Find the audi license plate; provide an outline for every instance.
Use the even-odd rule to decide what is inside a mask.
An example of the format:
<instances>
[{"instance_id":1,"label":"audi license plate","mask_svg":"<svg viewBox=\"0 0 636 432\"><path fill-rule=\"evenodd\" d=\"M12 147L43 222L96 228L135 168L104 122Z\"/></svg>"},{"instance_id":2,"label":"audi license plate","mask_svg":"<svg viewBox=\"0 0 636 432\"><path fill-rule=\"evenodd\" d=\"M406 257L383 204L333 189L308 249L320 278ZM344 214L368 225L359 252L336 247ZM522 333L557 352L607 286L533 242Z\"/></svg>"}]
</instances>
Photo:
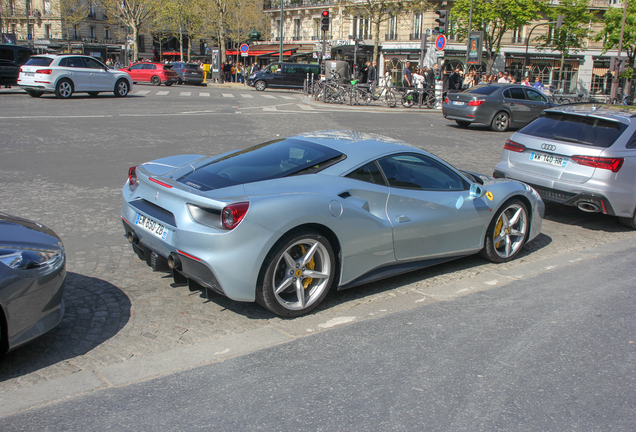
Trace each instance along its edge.
<instances>
[{"instance_id":1,"label":"audi license plate","mask_svg":"<svg viewBox=\"0 0 636 432\"><path fill-rule=\"evenodd\" d=\"M35 74L32 72L26 72L24 73L25 77L33 77Z\"/></svg>"},{"instance_id":2,"label":"audi license plate","mask_svg":"<svg viewBox=\"0 0 636 432\"><path fill-rule=\"evenodd\" d=\"M165 241L170 230L163 225L143 215L138 214L136 219L135 224L145 230L151 233L155 236L161 239Z\"/></svg>"},{"instance_id":3,"label":"audi license plate","mask_svg":"<svg viewBox=\"0 0 636 432\"><path fill-rule=\"evenodd\" d=\"M530 160L536 162L544 163L564 168L568 162L568 158L566 158L549 154L534 152L532 152L530 156Z\"/></svg>"},{"instance_id":4,"label":"audi license plate","mask_svg":"<svg viewBox=\"0 0 636 432\"><path fill-rule=\"evenodd\" d=\"M461 106L463 106L465 103L466 102L458 101L452 101L452 105Z\"/></svg>"}]
</instances>

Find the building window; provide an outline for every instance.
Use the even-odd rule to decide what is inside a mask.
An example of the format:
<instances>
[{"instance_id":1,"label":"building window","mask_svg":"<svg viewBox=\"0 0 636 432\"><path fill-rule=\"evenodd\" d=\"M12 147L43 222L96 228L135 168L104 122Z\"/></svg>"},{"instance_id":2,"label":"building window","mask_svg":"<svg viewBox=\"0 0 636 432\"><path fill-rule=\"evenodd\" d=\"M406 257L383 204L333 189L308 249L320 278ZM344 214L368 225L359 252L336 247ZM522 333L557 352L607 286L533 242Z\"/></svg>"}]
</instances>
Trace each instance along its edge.
<instances>
[{"instance_id":1,"label":"building window","mask_svg":"<svg viewBox=\"0 0 636 432\"><path fill-rule=\"evenodd\" d=\"M89 38L94 39L96 38L95 27L93 26L89 26Z\"/></svg>"},{"instance_id":2,"label":"building window","mask_svg":"<svg viewBox=\"0 0 636 432\"><path fill-rule=\"evenodd\" d=\"M522 36L522 28L517 28L512 30L512 43L515 44L524 43L524 39Z\"/></svg>"},{"instance_id":3,"label":"building window","mask_svg":"<svg viewBox=\"0 0 636 432\"><path fill-rule=\"evenodd\" d=\"M110 40L111 39L110 34L110 30L109 28L105 28L104 31L104 38L108 40Z\"/></svg>"},{"instance_id":4,"label":"building window","mask_svg":"<svg viewBox=\"0 0 636 432\"><path fill-rule=\"evenodd\" d=\"M88 16L92 18L95 18L96 14L96 10L95 5L91 3L89 6L89 12Z\"/></svg>"},{"instance_id":5,"label":"building window","mask_svg":"<svg viewBox=\"0 0 636 432\"><path fill-rule=\"evenodd\" d=\"M293 36L293 40L301 40L301 23L300 19L294 19L294 25Z\"/></svg>"},{"instance_id":6,"label":"building window","mask_svg":"<svg viewBox=\"0 0 636 432\"><path fill-rule=\"evenodd\" d=\"M51 13L51 5L50 0L43 0L43 4L44 14L46 15L50 15Z\"/></svg>"},{"instance_id":7,"label":"building window","mask_svg":"<svg viewBox=\"0 0 636 432\"><path fill-rule=\"evenodd\" d=\"M385 39L388 40L397 40L397 16L392 16L388 21L387 25L388 29L388 33L386 35Z\"/></svg>"},{"instance_id":8,"label":"building window","mask_svg":"<svg viewBox=\"0 0 636 432\"><path fill-rule=\"evenodd\" d=\"M413 17L413 24L411 36L410 40L416 40L421 38L422 28L422 22L423 14L421 13L415 13Z\"/></svg>"},{"instance_id":9,"label":"building window","mask_svg":"<svg viewBox=\"0 0 636 432\"><path fill-rule=\"evenodd\" d=\"M79 40L80 38L80 32L79 25L75 25L73 31L73 39L75 40Z\"/></svg>"},{"instance_id":10,"label":"building window","mask_svg":"<svg viewBox=\"0 0 636 432\"><path fill-rule=\"evenodd\" d=\"M144 53L145 51L145 45L144 36L142 35L138 35L137 41L138 47L138 52L140 53Z\"/></svg>"},{"instance_id":11,"label":"building window","mask_svg":"<svg viewBox=\"0 0 636 432\"><path fill-rule=\"evenodd\" d=\"M280 19L277 19L276 22L276 35L277 35L275 39L276 41L280 41L281 39L281 23Z\"/></svg>"},{"instance_id":12,"label":"building window","mask_svg":"<svg viewBox=\"0 0 636 432\"><path fill-rule=\"evenodd\" d=\"M318 18L316 18L312 21L314 21L314 30L312 39L315 40L320 40L321 38L321 30L320 19Z\"/></svg>"},{"instance_id":13,"label":"building window","mask_svg":"<svg viewBox=\"0 0 636 432\"><path fill-rule=\"evenodd\" d=\"M46 39L50 39L51 37L51 25L49 24L45 24L44 27L44 34L45 32L44 38Z\"/></svg>"},{"instance_id":14,"label":"building window","mask_svg":"<svg viewBox=\"0 0 636 432\"><path fill-rule=\"evenodd\" d=\"M15 16L15 1L13 0L9 0L9 8L10 14L11 16ZM15 34L15 31L14 32Z\"/></svg>"},{"instance_id":15,"label":"building window","mask_svg":"<svg viewBox=\"0 0 636 432\"><path fill-rule=\"evenodd\" d=\"M352 35L354 38L363 39L370 39L370 23L369 19L364 18L354 17L352 25L353 23Z\"/></svg>"}]
</instances>

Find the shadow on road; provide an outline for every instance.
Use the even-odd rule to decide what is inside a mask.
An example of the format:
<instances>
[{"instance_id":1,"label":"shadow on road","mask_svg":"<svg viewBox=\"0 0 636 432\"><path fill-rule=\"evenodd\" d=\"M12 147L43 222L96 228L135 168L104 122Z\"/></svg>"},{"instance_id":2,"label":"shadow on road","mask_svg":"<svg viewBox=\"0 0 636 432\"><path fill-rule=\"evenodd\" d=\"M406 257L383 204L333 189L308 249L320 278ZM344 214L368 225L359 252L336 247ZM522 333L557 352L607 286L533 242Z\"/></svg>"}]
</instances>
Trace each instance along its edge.
<instances>
[{"instance_id":1,"label":"shadow on road","mask_svg":"<svg viewBox=\"0 0 636 432\"><path fill-rule=\"evenodd\" d=\"M546 202L545 219L555 222L574 226L578 226L590 230L616 233L623 232L629 232L634 230L622 226L619 222L617 217L610 216L600 213L590 213L584 212L573 206L569 206Z\"/></svg>"},{"instance_id":2,"label":"shadow on road","mask_svg":"<svg viewBox=\"0 0 636 432\"><path fill-rule=\"evenodd\" d=\"M0 358L0 382L8 379L20 377L60 362L84 355L100 344L115 336L129 321L131 312L131 304L127 295L114 285L99 279L85 276L75 273L67 273L64 290L65 314L60 324L55 328L38 339L11 352ZM65 362L65 368L73 367L71 362Z\"/></svg>"}]
</instances>

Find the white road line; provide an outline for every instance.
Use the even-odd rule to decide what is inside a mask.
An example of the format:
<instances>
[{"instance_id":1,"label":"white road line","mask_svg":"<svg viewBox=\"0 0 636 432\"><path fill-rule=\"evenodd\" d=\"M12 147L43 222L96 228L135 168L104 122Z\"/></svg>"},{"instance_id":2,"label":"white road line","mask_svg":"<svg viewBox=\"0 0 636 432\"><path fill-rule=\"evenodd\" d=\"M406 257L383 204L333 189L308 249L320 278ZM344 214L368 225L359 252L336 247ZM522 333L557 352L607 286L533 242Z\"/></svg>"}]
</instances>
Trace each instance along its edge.
<instances>
[{"instance_id":1,"label":"white road line","mask_svg":"<svg viewBox=\"0 0 636 432\"><path fill-rule=\"evenodd\" d=\"M283 99L292 100L296 99L295 97L285 96L279 96Z\"/></svg>"},{"instance_id":2,"label":"white road line","mask_svg":"<svg viewBox=\"0 0 636 432\"><path fill-rule=\"evenodd\" d=\"M276 107L263 107L263 111L277 111Z\"/></svg>"},{"instance_id":3,"label":"white road line","mask_svg":"<svg viewBox=\"0 0 636 432\"><path fill-rule=\"evenodd\" d=\"M180 96L191 96L191 92L182 92L181 91Z\"/></svg>"},{"instance_id":4,"label":"white road line","mask_svg":"<svg viewBox=\"0 0 636 432\"><path fill-rule=\"evenodd\" d=\"M210 93L206 92L200 92L199 95L201 97L210 97Z\"/></svg>"},{"instance_id":5,"label":"white road line","mask_svg":"<svg viewBox=\"0 0 636 432\"><path fill-rule=\"evenodd\" d=\"M315 110L314 108L308 105L302 104L297 104L297 106L301 108L303 110L307 111L311 110Z\"/></svg>"},{"instance_id":6,"label":"white road line","mask_svg":"<svg viewBox=\"0 0 636 432\"><path fill-rule=\"evenodd\" d=\"M241 97L246 98L253 98L253 95L249 94L241 94Z\"/></svg>"},{"instance_id":7,"label":"white road line","mask_svg":"<svg viewBox=\"0 0 636 432\"><path fill-rule=\"evenodd\" d=\"M275 96L269 95L262 94L264 95L260 95L264 98L275 99Z\"/></svg>"},{"instance_id":8,"label":"white road line","mask_svg":"<svg viewBox=\"0 0 636 432\"><path fill-rule=\"evenodd\" d=\"M169 94L169 91L159 91L155 94L158 96L164 96Z\"/></svg>"},{"instance_id":9,"label":"white road line","mask_svg":"<svg viewBox=\"0 0 636 432\"><path fill-rule=\"evenodd\" d=\"M145 95L151 92L147 90L139 90L141 91L137 91L135 94L141 95Z\"/></svg>"},{"instance_id":10,"label":"white road line","mask_svg":"<svg viewBox=\"0 0 636 432\"><path fill-rule=\"evenodd\" d=\"M226 98L234 98L234 95L232 94L222 93L222 96Z\"/></svg>"}]
</instances>

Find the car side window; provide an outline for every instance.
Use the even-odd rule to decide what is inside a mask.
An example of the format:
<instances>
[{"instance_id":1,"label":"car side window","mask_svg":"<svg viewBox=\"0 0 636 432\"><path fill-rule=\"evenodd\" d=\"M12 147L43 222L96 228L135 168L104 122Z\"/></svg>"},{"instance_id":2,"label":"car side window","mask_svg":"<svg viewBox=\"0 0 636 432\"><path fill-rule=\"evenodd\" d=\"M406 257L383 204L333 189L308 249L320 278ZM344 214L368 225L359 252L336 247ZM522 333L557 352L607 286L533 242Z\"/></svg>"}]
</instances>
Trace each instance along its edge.
<instances>
[{"instance_id":1,"label":"car side window","mask_svg":"<svg viewBox=\"0 0 636 432\"><path fill-rule=\"evenodd\" d=\"M29 51L25 50L18 50L17 53L17 63L18 65L22 65L26 63L30 58L31 57L31 53Z\"/></svg>"},{"instance_id":2,"label":"car side window","mask_svg":"<svg viewBox=\"0 0 636 432\"><path fill-rule=\"evenodd\" d=\"M399 188L408 189L436 191L459 191L466 190L468 186L467 182L458 174L450 168L442 163L424 155L406 154L402 154L384 158L378 161L386 178L390 186Z\"/></svg>"},{"instance_id":3,"label":"car side window","mask_svg":"<svg viewBox=\"0 0 636 432\"><path fill-rule=\"evenodd\" d=\"M156 69L156 65L150 64L145 64L144 66L143 64L143 69L146 70L152 70Z\"/></svg>"},{"instance_id":4,"label":"car side window","mask_svg":"<svg viewBox=\"0 0 636 432\"><path fill-rule=\"evenodd\" d=\"M636 148L636 133L634 133L628 142L627 146L625 147L628 148L632 149Z\"/></svg>"},{"instance_id":5,"label":"car side window","mask_svg":"<svg viewBox=\"0 0 636 432\"><path fill-rule=\"evenodd\" d=\"M355 170L345 177L349 178L362 181L386 186L386 183L375 161L367 164Z\"/></svg>"},{"instance_id":6,"label":"car side window","mask_svg":"<svg viewBox=\"0 0 636 432\"><path fill-rule=\"evenodd\" d=\"M143 65L141 64L137 64L132 66L129 68L132 70L138 70L142 69Z\"/></svg>"},{"instance_id":7,"label":"car side window","mask_svg":"<svg viewBox=\"0 0 636 432\"><path fill-rule=\"evenodd\" d=\"M529 89L525 89L526 93L527 99L531 101L542 102L547 102L546 98L543 96L538 92L534 90Z\"/></svg>"},{"instance_id":8,"label":"car side window","mask_svg":"<svg viewBox=\"0 0 636 432\"><path fill-rule=\"evenodd\" d=\"M86 67L84 63L83 58L79 57L70 57L68 58L67 59L67 67L79 68L83 68Z\"/></svg>"},{"instance_id":9,"label":"car side window","mask_svg":"<svg viewBox=\"0 0 636 432\"><path fill-rule=\"evenodd\" d=\"M85 64L86 62L86 67L96 69L104 69L104 67L102 64L95 60L90 58L84 58Z\"/></svg>"},{"instance_id":10,"label":"car side window","mask_svg":"<svg viewBox=\"0 0 636 432\"><path fill-rule=\"evenodd\" d=\"M525 100L526 98L524 91L522 88L511 88L504 91L504 98L512 99Z\"/></svg>"}]
</instances>

